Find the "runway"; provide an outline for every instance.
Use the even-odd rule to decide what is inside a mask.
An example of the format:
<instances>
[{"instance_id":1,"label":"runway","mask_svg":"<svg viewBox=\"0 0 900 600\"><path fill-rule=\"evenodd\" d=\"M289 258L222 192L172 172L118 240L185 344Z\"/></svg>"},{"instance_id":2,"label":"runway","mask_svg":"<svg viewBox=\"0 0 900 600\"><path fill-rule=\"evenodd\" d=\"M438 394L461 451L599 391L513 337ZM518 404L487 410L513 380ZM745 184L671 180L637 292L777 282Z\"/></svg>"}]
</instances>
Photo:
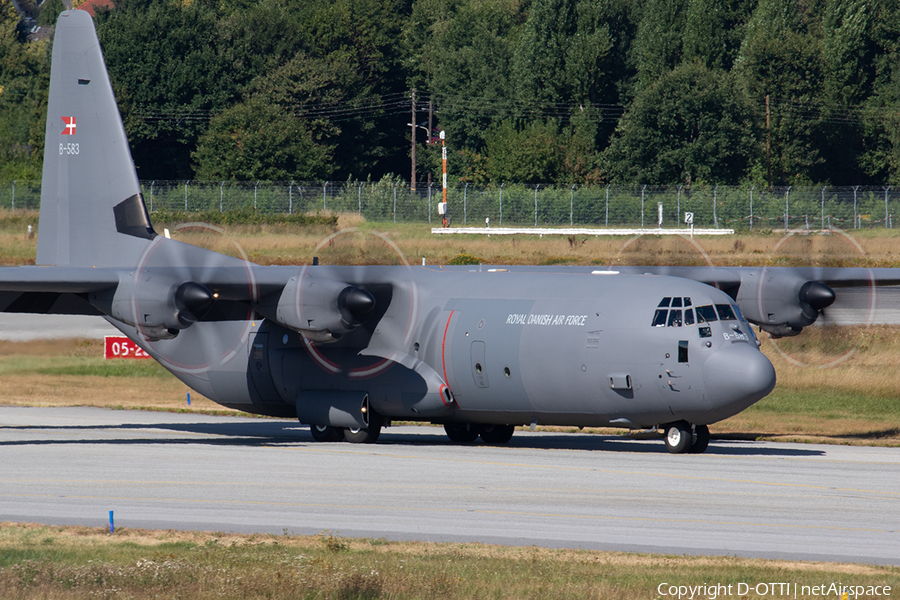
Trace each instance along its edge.
<instances>
[{"instance_id":1,"label":"runway","mask_svg":"<svg viewBox=\"0 0 900 600\"><path fill-rule=\"evenodd\" d=\"M0 521L106 526L111 509L118 527L308 534L330 531L340 536L454 542L474 542L699 555L723 555L900 565L900 449L714 441L704 455L669 455L660 440L628 440L613 436L517 432L508 447L451 445L439 427L399 427L386 429L378 445L318 444L295 421L79 408L0 407Z\"/></svg>"}]
</instances>

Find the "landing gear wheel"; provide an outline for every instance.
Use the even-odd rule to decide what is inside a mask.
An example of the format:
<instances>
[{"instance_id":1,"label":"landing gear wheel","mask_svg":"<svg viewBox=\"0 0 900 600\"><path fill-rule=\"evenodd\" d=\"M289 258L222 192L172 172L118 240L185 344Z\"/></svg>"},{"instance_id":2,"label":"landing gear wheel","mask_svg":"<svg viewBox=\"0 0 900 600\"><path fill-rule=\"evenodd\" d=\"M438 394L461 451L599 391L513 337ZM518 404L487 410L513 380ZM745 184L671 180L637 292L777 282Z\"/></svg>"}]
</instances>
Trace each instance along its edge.
<instances>
[{"instance_id":1,"label":"landing gear wheel","mask_svg":"<svg viewBox=\"0 0 900 600\"><path fill-rule=\"evenodd\" d=\"M488 444L498 445L508 443L513 435L515 427L512 425L485 425L480 428L480 433L481 440Z\"/></svg>"},{"instance_id":2,"label":"landing gear wheel","mask_svg":"<svg viewBox=\"0 0 900 600\"><path fill-rule=\"evenodd\" d=\"M477 429L465 424L445 424L444 428L447 435L452 442L459 443L470 443L475 441L479 434Z\"/></svg>"},{"instance_id":3,"label":"landing gear wheel","mask_svg":"<svg viewBox=\"0 0 900 600\"><path fill-rule=\"evenodd\" d=\"M703 453L709 445L710 437L709 429L707 425L695 425L694 430L694 440L687 452L696 454Z\"/></svg>"},{"instance_id":4,"label":"landing gear wheel","mask_svg":"<svg viewBox=\"0 0 900 600\"><path fill-rule=\"evenodd\" d=\"M375 443L380 436L382 425L382 417L370 409L369 416L369 422L368 427L364 429L360 428L349 428L344 430L344 439L349 442L354 443Z\"/></svg>"},{"instance_id":5,"label":"landing gear wheel","mask_svg":"<svg viewBox=\"0 0 900 600\"><path fill-rule=\"evenodd\" d=\"M344 436L343 432L340 428L329 426L310 425L311 434L315 441L320 442L337 442L342 440Z\"/></svg>"},{"instance_id":6,"label":"landing gear wheel","mask_svg":"<svg viewBox=\"0 0 900 600\"><path fill-rule=\"evenodd\" d=\"M693 432L691 427L686 421L677 421L679 422L668 424L665 428L665 444L668 451L674 454L679 454L687 452L693 442Z\"/></svg>"}]
</instances>

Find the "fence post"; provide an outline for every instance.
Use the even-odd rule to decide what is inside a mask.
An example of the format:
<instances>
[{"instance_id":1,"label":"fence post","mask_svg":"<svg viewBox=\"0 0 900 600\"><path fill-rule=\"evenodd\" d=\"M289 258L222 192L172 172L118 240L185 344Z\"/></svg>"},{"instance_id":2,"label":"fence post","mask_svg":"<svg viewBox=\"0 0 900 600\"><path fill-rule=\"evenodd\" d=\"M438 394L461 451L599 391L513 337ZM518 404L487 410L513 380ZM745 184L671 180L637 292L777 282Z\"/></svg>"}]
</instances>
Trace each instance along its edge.
<instances>
[{"instance_id":1,"label":"fence post","mask_svg":"<svg viewBox=\"0 0 900 600\"><path fill-rule=\"evenodd\" d=\"M467 191L469 184L468 182L465 183L464 194L464 225L468 224L467 223Z\"/></svg>"},{"instance_id":2,"label":"fence post","mask_svg":"<svg viewBox=\"0 0 900 600\"><path fill-rule=\"evenodd\" d=\"M362 182L358 182L358 214L361 215L361 194Z\"/></svg>"},{"instance_id":3,"label":"fence post","mask_svg":"<svg viewBox=\"0 0 900 600\"><path fill-rule=\"evenodd\" d=\"M433 183L429 183L428 190L428 205L429 225L432 221L432 202L431 204L432 196L432 191Z\"/></svg>"},{"instance_id":4,"label":"fence post","mask_svg":"<svg viewBox=\"0 0 900 600\"><path fill-rule=\"evenodd\" d=\"M289 186L289 214L292 214L292 187L294 182L291 179Z\"/></svg>"},{"instance_id":5,"label":"fence post","mask_svg":"<svg viewBox=\"0 0 900 600\"><path fill-rule=\"evenodd\" d=\"M609 207L609 193L610 185L612 184L608 184L606 188L606 200L605 223L605 227L608 227Z\"/></svg>"},{"instance_id":6,"label":"fence post","mask_svg":"<svg viewBox=\"0 0 900 600\"><path fill-rule=\"evenodd\" d=\"M537 197L538 190L540 186L539 184L536 184L535 188L534 205L535 206L534 213L534 226L537 227L537 206L538 202Z\"/></svg>"},{"instance_id":7,"label":"fence post","mask_svg":"<svg viewBox=\"0 0 900 600\"><path fill-rule=\"evenodd\" d=\"M13 180L12 185L12 192L11 209L15 211L15 189L17 181L18 180Z\"/></svg>"},{"instance_id":8,"label":"fence post","mask_svg":"<svg viewBox=\"0 0 900 600\"><path fill-rule=\"evenodd\" d=\"M824 210L825 195L825 191L828 186L824 186L821 191L821 227L824 231L825 227Z\"/></svg>"},{"instance_id":9,"label":"fence post","mask_svg":"<svg viewBox=\"0 0 900 600\"><path fill-rule=\"evenodd\" d=\"M753 193L756 185L752 185L750 191L750 229L752 232L753 226Z\"/></svg>"},{"instance_id":10,"label":"fence post","mask_svg":"<svg viewBox=\"0 0 900 600\"><path fill-rule=\"evenodd\" d=\"M499 196L499 225L502 226L502 218L503 214L502 207L502 195L503 187L506 183L501 183L500 187Z\"/></svg>"},{"instance_id":11,"label":"fence post","mask_svg":"<svg viewBox=\"0 0 900 600\"><path fill-rule=\"evenodd\" d=\"M184 198L184 210L187 214L188 210L187 189L188 188L189 180L185 180L184 191L185 189Z\"/></svg>"},{"instance_id":12,"label":"fence post","mask_svg":"<svg viewBox=\"0 0 900 600\"><path fill-rule=\"evenodd\" d=\"M153 188L155 183L155 179L151 181L150 194L150 212L153 212Z\"/></svg>"},{"instance_id":13,"label":"fence post","mask_svg":"<svg viewBox=\"0 0 900 600\"><path fill-rule=\"evenodd\" d=\"M259 182L258 180L255 185L254 192L254 212L258 211L257 210L257 193Z\"/></svg>"},{"instance_id":14,"label":"fence post","mask_svg":"<svg viewBox=\"0 0 900 600\"><path fill-rule=\"evenodd\" d=\"M714 198L713 207L714 227L718 230L717 211L717 192L718 184L714 188Z\"/></svg>"},{"instance_id":15,"label":"fence post","mask_svg":"<svg viewBox=\"0 0 900 600\"><path fill-rule=\"evenodd\" d=\"M223 213L223 191L224 181L220 182L220 214Z\"/></svg>"},{"instance_id":16,"label":"fence post","mask_svg":"<svg viewBox=\"0 0 900 600\"><path fill-rule=\"evenodd\" d=\"M576 187L574 184L571 186L570 207L570 227L574 226L573 225L573 218L574 196L574 191Z\"/></svg>"},{"instance_id":17,"label":"fence post","mask_svg":"<svg viewBox=\"0 0 900 600\"><path fill-rule=\"evenodd\" d=\"M327 181L323 183L323 211L327 211Z\"/></svg>"},{"instance_id":18,"label":"fence post","mask_svg":"<svg viewBox=\"0 0 900 600\"><path fill-rule=\"evenodd\" d=\"M888 228L888 190L889 192L891 186L886 186L888 187L884 187L885 193L885 228Z\"/></svg>"},{"instance_id":19,"label":"fence post","mask_svg":"<svg viewBox=\"0 0 900 600\"><path fill-rule=\"evenodd\" d=\"M858 228L857 226L858 222L857 215L857 191L859 187L860 186L856 186L853 188L854 196L854 229Z\"/></svg>"},{"instance_id":20,"label":"fence post","mask_svg":"<svg viewBox=\"0 0 900 600\"><path fill-rule=\"evenodd\" d=\"M645 228L644 227L644 212L645 192L646 184L642 186L641 193L641 229Z\"/></svg>"},{"instance_id":21,"label":"fence post","mask_svg":"<svg viewBox=\"0 0 900 600\"><path fill-rule=\"evenodd\" d=\"M396 223L396 212L397 192L397 186L398 184L399 183L395 182L393 188L393 222Z\"/></svg>"},{"instance_id":22,"label":"fence post","mask_svg":"<svg viewBox=\"0 0 900 600\"><path fill-rule=\"evenodd\" d=\"M682 221L681 215L680 204L680 200L682 192L683 185L679 185L677 192L677 206L676 223L676 227L680 225Z\"/></svg>"},{"instance_id":23,"label":"fence post","mask_svg":"<svg viewBox=\"0 0 900 600\"><path fill-rule=\"evenodd\" d=\"M786 198L785 221L785 232L788 232L789 228L789 194L792 187L793 186L789 186L786 192Z\"/></svg>"}]
</instances>

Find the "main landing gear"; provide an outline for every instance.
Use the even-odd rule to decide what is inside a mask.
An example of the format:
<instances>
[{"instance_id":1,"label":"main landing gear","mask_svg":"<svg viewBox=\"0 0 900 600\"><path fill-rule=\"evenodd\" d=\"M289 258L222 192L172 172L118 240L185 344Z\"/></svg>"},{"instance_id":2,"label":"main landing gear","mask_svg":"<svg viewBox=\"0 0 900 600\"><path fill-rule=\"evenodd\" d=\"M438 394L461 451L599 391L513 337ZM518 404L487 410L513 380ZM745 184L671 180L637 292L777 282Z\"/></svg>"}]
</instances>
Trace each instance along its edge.
<instances>
[{"instance_id":1,"label":"main landing gear","mask_svg":"<svg viewBox=\"0 0 900 600\"><path fill-rule=\"evenodd\" d=\"M319 442L338 442L344 440L353 443L375 443L380 436L383 424L383 418L372 410L369 414L369 423L367 428L346 428L330 426L311 425L310 430L314 439Z\"/></svg>"},{"instance_id":2,"label":"main landing gear","mask_svg":"<svg viewBox=\"0 0 900 600\"><path fill-rule=\"evenodd\" d=\"M677 454L684 453L702 453L707 449L710 439L709 428L705 425L692 425L683 420L663 426L665 443L667 450L671 453Z\"/></svg>"},{"instance_id":3,"label":"main landing gear","mask_svg":"<svg viewBox=\"0 0 900 600\"><path fill-rule=\"evenodd\" d=\"M501 445L509 442L515 430L515 425L483 425L461 424L444 424L445 431L450 440L457 443L469 443L473 442L480 436L483 442L493 445Z\"/></svg>"}]
</instances>

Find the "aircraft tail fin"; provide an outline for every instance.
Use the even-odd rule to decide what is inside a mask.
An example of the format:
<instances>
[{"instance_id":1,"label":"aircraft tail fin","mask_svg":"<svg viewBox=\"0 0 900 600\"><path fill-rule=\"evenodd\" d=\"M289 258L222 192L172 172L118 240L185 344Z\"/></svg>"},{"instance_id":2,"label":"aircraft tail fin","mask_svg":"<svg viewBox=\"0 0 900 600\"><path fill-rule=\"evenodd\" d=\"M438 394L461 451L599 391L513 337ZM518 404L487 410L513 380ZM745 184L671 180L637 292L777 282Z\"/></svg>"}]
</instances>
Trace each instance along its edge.
<instances>
[{"instance_id":1,"label":"aircraft tail fin","mask_svg":"<svg viewBox=\"0 0 900 600\"><path fill-rule=\"evenodd\" d=\"M58 19L53 47L43 169L37 265L116 267L136 265L148 244L156 235L150 223L125 133L91 15L84 11L70 10L62 13Z\"/></svg>"}]
</instances>

